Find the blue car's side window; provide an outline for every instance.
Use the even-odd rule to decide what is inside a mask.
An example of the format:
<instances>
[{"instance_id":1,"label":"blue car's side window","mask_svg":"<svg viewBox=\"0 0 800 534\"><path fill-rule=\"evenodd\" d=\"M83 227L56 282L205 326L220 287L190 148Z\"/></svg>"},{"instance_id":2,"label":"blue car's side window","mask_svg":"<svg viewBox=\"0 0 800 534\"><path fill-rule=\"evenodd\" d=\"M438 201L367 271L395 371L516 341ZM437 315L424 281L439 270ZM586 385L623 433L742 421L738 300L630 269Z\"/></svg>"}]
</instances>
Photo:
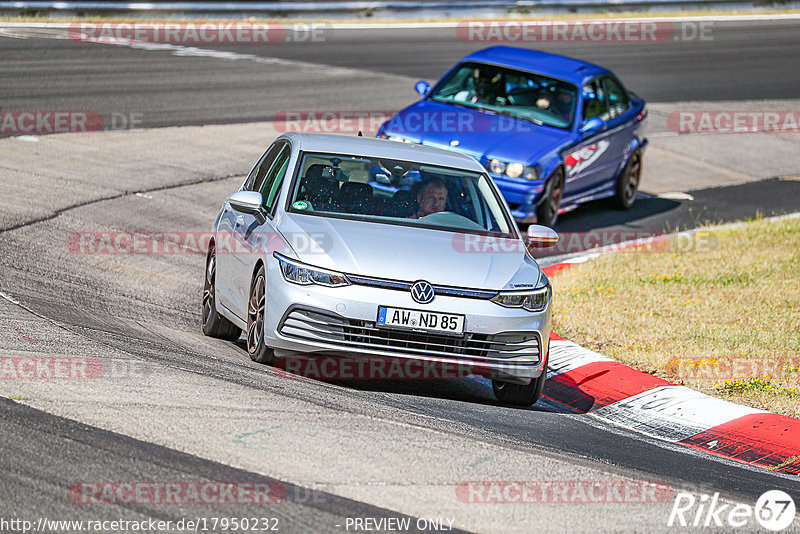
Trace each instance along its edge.
<instances>
[{"instance_id":1,"label":"blue car's side window","mask_svg":"<svg viewBox=\"0 0 800 534\"><path fill-rule=\"evenodd\" d=\"M626 92L618 82L613 78L607 75L604 79L604 84L609 102L609 107L610 119L613 119L622 115L628 111L630 107L629 98Z\"/></svg>"},{"instance_id":2,"label":"blue car's side window","mask_svg":"<svg viewBox=\"0 0 800 534\"><path fill-rule=\"evenodd\" d=\"M609 105L603 85L599 79L590 82L583 87L583 96L584 100L583 107L583 121L596 117L605 121L609 120L610 116Z\"/></svg>"}]
</instances>

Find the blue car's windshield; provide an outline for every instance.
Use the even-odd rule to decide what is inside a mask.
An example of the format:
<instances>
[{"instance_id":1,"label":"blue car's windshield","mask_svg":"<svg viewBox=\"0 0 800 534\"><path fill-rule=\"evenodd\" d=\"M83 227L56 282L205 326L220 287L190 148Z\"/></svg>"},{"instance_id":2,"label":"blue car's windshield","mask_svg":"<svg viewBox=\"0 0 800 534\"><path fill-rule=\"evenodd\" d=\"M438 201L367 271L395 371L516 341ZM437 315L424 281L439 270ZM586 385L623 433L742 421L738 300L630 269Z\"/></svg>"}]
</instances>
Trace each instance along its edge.
<instances>
[{"instance_id":1,"label":"blue car's windshield","mask_svg":"<svg viewBox=\"0 0 800 534\"><path fill-rule=\"evenodd\" d=\"M441 81L430 96L431 100L479 108L516 117L533 122L559 128L569 129L573 122L577 99L577 89L575 85L559 80L541 75L490 65L468 62L451 71L447 77Z\"/></svg>"},{"instance_id":2,"label":"blue car's windshield","mask_svg":"<svg viewBox=\"0 0 800 534\"><path fill-rule=\"evenodd\" d=\"M410 226L421 226L465 233L483 233L512 236L510 217L491 185L487 176L483 173L404 161L352 155L316 153L304 153L300 166L300 172L290 196L289 211L294 212Z\"/></svg>"}]
</instances>

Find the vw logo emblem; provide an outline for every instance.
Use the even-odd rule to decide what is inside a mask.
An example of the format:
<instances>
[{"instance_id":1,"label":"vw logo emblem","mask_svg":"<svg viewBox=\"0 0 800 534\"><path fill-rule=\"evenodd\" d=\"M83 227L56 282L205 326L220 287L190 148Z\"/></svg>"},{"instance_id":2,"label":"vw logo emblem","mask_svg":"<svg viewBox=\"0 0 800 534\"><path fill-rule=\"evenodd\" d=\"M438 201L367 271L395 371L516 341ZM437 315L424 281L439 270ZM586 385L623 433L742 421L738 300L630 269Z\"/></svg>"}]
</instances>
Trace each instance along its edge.
<instances>
[{"instance_id":1,"label":"vw logo emblem","mask_svg":"<svg viewBox=\"0 0 800 534\"><path fill-rule=\"evenodd\" d=\"M434 289L430 283L426 281L417 281L412 285L410 290L413 300L421 304L426 304L432 302L435 296Z\"/></svg>"}]
</instances>

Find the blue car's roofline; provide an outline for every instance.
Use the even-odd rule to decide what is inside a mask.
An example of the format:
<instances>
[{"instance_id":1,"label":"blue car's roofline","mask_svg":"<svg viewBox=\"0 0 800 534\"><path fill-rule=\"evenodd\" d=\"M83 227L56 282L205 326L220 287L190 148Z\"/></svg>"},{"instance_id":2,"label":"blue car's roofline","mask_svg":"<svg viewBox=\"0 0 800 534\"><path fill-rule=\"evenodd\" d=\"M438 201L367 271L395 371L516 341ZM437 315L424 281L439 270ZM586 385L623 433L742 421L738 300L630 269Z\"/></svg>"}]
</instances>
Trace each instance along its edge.
<instances>
[{"instance_id":1,"label":"blue car's roofline","mask_svg":"<svg viewBox=\"0 0 800 534\"><path fill-rule=\"evenodd\" d=\"M463 58L459 63L470 62L486 63L509 68L533 72L572 83L580 87L597 76L611 73L609 70L594 64L576 59L540 51L506 46L495 46L475 52Z\"/></svg>"}]
</instances>

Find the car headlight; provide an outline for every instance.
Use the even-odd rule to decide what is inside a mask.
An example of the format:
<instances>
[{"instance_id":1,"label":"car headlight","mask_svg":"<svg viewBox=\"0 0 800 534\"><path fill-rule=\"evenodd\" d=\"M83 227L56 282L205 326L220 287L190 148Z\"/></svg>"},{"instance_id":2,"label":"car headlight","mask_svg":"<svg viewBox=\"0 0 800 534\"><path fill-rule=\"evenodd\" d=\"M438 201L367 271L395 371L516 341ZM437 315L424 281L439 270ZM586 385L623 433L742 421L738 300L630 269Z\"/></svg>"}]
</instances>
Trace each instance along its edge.
<instances>
[{"instance_id":1,"label":"car headlight","mask_svg":"<svg viewBox=\"0 0 800 534\"><path fill-rule=\"evenodd\" d=\"M496 174L503 174L506 169L506 163L502 161L496 159L492 159L489 163L489 167L490 171Z\"/></svg>"},{"instance_id":2,"label":"car headlight","mask_svg":"<svg viewBox=\"0 0 800 534\"><path fill-rule=\"evenodd\" d=\"M273 255L278 260L282 274L285 280L292 283L300 285L310 285L315 284L330 287L339 287L351 284L345 274L316 267L310 266L299 261L290 259L276 252Z\"/></svg>"},{"instance_id":3,"label":"car headlight","mask_svg":"<svg viewBox=\"0 0 800 534\"><path fill-rule=\"evenodd\" d=\"M524 167L523 173L523 177L528 180L538 180L539 176L537 168L532 166Z\"/></svg>"},{"instance_id":4,"label":"car headlight","mask_svg":"<svg viewBox=\"0 0 800 534\"><path fill-rule=\"evenodd\" d=\"M510 163L506 165L505 174L512 178L517 178L521 176L524 169L523 165L519 163Z\"/></svg>"},{"instance_id":5,"label":"car headlight","mask_svg":"<svg viewBox=\"0 0 800 534\"><path fill-rule=\"evenodd\" d=\"M507 163L497 159L491 159L488 164L488 169L495 174L504 174L511 178L516 178L523 177L528 180L534 180L538 179L538 172L535 166L524 166L523 164L515 162Z\"/></svg>"},{"instance_id":6,"label":"car headlight","mask_svg":"<svg viewBox=\"0 0 800 534\"><path fill-rule=\"evenodd\" d=\"M541 288L532 291L512 292L502 292L490 300L504 307L515 308L522 308L528 311L537 312L544 310L549 302L552 292L551 286L549 284Z\"/></svg>"}]
</instances>

